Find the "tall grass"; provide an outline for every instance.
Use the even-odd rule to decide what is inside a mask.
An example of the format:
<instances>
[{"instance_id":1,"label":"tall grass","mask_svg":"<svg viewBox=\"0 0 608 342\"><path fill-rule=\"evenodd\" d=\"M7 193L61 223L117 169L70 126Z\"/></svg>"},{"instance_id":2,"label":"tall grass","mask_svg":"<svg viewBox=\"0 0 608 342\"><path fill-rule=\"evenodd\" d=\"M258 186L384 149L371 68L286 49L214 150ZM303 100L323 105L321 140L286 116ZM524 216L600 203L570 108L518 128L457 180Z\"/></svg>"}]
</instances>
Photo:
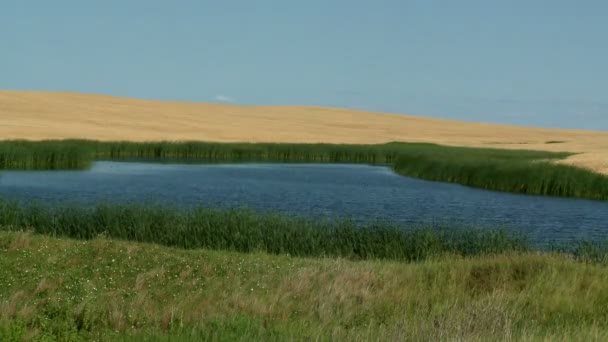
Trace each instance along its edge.
<instances>
[{"instance_id":1,"label":"tall grass","mask_svg":"<svg viewBox=\"0 0 608 342\"><path fill-rule=\"evenodd\" d=\"M154 205L114 204L102 204L95 207L53 206L23 204L19 202L0 200L0 231L28 231L38 234L87 240L102 236L110 238L138 242L145 242L186 249L197 249L202 248L243 252L262 252L307 257L341 257L356 260L380 259L404 261L419 261L444 255L476 256L509 252L521 252L539 250L537 246L531 244L524 234L495 229L455 226L439 226L429 227L409 225L401 226L383 222L367 224L357 224L347 219L316 220L307 218L289 217L277 214L260 214L244 209L210 209L206 208L178 209ZM608 241L574 241L567 244L550 244L541 249L547 252L569 255L579 260L596 264L608 264Z\"/></svg>"},{"instance_id":2,"label":"tall grass","mask_svg":"<svg viewBox=\"0 0 608 342\"><path fill-rule=\"evenodd\" d=\"M371 145L321 144L239 143L176 142L103 142L83 140L34 142L26 141L0 141L0 169L72 169L85 168L94 160L134 160L176 161L201 163L218 162L248 162L252 161L283 162L359 163L391 165L398 174L429 180L452 182L485 189L539 195L577 197L600 200L608 200L608 177L580 168L551 162L568 157L571 153L561 153L525 150L511 150L453 147L422 143L392 143Z\"/></svg>"},{"instance_id":3,"label":"tall grass","mask_svg":"<svg viewBox=\"0 0 608 342\"><path fill-rule=\"evenodd\" d=\"M208 162L223 161L234 161L238 162L257 161L315 162L348 163L366 163L370 164L385 163L391 163L402 148L390 144L376 145L322 144L291 144L269 143L219 143L197 142L158 142L154 143L122 142L88 142L85 143L97 159L127 159L131 158L187 160Z\"/></svg>"},{"instance_id":4,"label":"tall grass","mask_svg":"<svg viewBox=\"0 0 608 342\"><path fill-rule=\"evenodd\" d=\"M400 154L392 166L397 173L407 176L434 181L445 181L484 189L526 194L585 198L597 200L608 200L608 177L580 168L543 161L527 160L522 158L506 159L501 157L491 158L478 158L462 155L444 156L440 158L429 155L414 155Z\"/></svg>"},{"instance_id":5,"label":"tall grass","mask_svg":"<svg viewBox=\"0 0 608 342\"><path fill-rule=\"evenodd\" d=\"M29 141L6 141L0 143L0 169L35 170L79 169L83 169L88 167L92 161L90 151L82 145L75 142L55 141L27 142Z\"/></svg>"},{"instance_id":6,"label":"tall grass","mask_svg":"<svg viewBox=\"0 0 608 342\"><path fill-rule=\"evenodd\" d=\"M527 240L521 236L511 235L503 231L474 229L454 229L399 227L394 225L379 223L361 226L346 220L318 221L271 214L262 215L246 210L217 210L201 208L186 210L171 209L155 206L129 205L100 205L94 208L31 206L1 201L0 206L0 230L11 231L29 230L35 233L89 240L103 234L112 238L141 242L147 242L189 249L200 248L246 252L262 251L269 253L311 257L328 256L355 259L383 259L415 261L447 253L466 256L528 249Z\"/></svg>"},{"instance_id":7,"label":"tall grass","mask_svg":"<svg viewBox=\"0 0 608 342\"><path fill-rule=\"evenodd\" d=\"M508 253L490 256L463 258L448 256L411 264L382 261L352 262L344 259L287 257L258 253L249 254L204 250L186 250L100 238L88 241L54 238L31 234L0 231L0 341L289 341L294 340L331 341L608 341L608 267L585 264L560 255L529 253Z\"/></svg>"},{"instance_id":8,"label":"tall grass","mask_svg":"<svg viewBox=\"0 0 608 342\"><path fill-rule=\"evenodd\" d=\"M521 160L526 161L544 159L559 159L567 157L570 153L557 153L537 151L466 148L451 147L422 143L391 143L371 145L329 144L248 143L169 142L104 142L85 140L65 140L61 141L0 141L0 156L7 161L40 158L39 167L44 168L44 160L48 160L48 169L61 168L73 168L73 165L86 165L92 161L101 159L110 160L130 159L163 160L177 160L199 162L218 162L229 161L233 162L264 161L309 162L391 164L401 155L414 156L422 155L438 158L446 156L465 157L469 159L486 160ZM31 169L31 163L8 163L0 164L0 169ZM58 159L65 160L63 164L52 162Z\"/></svg>"}]
</instances>

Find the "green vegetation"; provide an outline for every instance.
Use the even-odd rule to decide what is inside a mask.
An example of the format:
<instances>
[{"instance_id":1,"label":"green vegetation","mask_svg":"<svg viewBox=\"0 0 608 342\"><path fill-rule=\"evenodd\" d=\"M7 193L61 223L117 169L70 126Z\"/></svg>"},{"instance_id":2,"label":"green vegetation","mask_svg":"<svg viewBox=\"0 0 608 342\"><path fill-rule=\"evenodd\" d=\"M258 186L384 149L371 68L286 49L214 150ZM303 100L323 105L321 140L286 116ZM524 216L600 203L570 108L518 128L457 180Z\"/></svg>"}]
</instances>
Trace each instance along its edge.
<instances>
[{"instance_id":1,"label":"green vegetation","mask_svg":"<svg viewBox=\"0 0 608 342\"><path fill-rule=\"evenodd\" d=\"M445 152L439 155L399 155L393 165L393 169L400 174L417 178L435 181L446 181L484 189L527 194L585 198L597 200L608 200L608 177L580 168L543 161L522 158L511 158L507 156L500 156L485 158L478 158L472 153L468 155L458 154L451 155Z\"/></svg>"},{"instance_id":2,"label":"green vegetation","mask_svg":"<svg viewBox=\"0 0 608 342\"><path fill-rule=\"evenodd\" d=\"M454 229L399 227L384 222L362 226L346 220L319 221L268 214L264 215L245 210L217 210L201 208L182 210L153 206L131 205L100 205L94 208L67 207L25 206L17 203L0 201L0 231L16 231L27 230L40 234L81 239L91 239L101 235L111 238L141 242L148 242L187 249L202 248L243 252L260 252L308 257L341 257L355 260L374 259L384 259L410 261L422 260L447 253L464 256L527 250L528 244L525 238L500 231L485 229Z\"/></svg>"},{"instance_id":3,"label":"green vegetation","mask_svg":"<svg viewBox=\"0 0 608 342\"><path fill-rule=\"evenodd\" d=\"M47 141L39 142L17 141L0 142L0 169L33 170L81 169L88 167L92 161L90 151L76 141Z\"/></svg>"},{"instance_id":4,"label":"green vegetation","mask_svg":"<svg viewBox=\"0 0 608 342\"><path fill-rule=\"evenodd\" d=\"M138 158L149 159L184 160L203 162L245 162L258 161L281 162L318 162L343 163L389 164L403 148L400 144L366 145L331 144L291 144L269 143L217 143L195 142L168 142L148 143L126 142L86 142L85 144L89 150L93 151L95 159L109 159L113 160Z\"/></svg>"},{"instance_id":5,"label":"green vegetation","mask_svg":"<svg viewBox=\"0 0 608 342\"><path fill-rule=\"evenodd\" d=\"M600 341L608 337L608 285L608 244L584 243L560 252L534 251L524 237L495 230L398 227L382 223L360 226L346 220L318 221L241 210L177 209L139 205L100 205L93 208L28 205L0 200L0 341L40 340L84 341L93 340L327 340L564 339L581 338Z\"/></svg>"},{"instance_id":6,"label":"green vegetation","mask_svg":"<svg viewBox=\"0 0 608 342\"><path fill-rule=\"evenodd\" d=\"M258 161L281 162L310 162L392 164L397 156L425 156L441 158L448 156L482 160L523 161L561 159L571 155L570 153L557 153L553 152L452 147L423 143L392 143L372 145L328 144L247 143L170 142L104 142L84 140L64 140L62 141L0 141L0 158L6 161L17 160L40 160L39 167L43 168L41 156L46 156L49 161L48 169L62 168L69 169L77 165L86 165L94 160L131 160L135 159L204 162L245 162ZM32 169L29 163L2 163L1 169Z\"/></svg>"},{"instance_id":7,"label":"green vegetation","mask_svg":"<svg viewBox=\"0 0 608 342\"><path fill-rule=\"evenodd\" d=\"M545 144L557 144L564 143L567 141L557 140L552 140L550 141L546 141Z\"/></svg>"},{"instance_id":8,"label":"green vegetation","mask_svg":"<svg viewBox=\"0 0 608 342\"><path fill-rule=\"evenodd\" d=\"M65 163L49 164L48 169L62 168L67 169L73 168L73 164L87 164L94 160L130 160L134 159L197 162L244 162L257 161L280 162L315 162L348 163L389 164L404 147L400 144L364 145L303 144L245 143L170 142L143 143L135 142L105 142L82 140L66 140L62 141L6 141L0 142L0 160L27 159L33 159L46 154L49 160L59 160L58 156L74 150L85 151L87 153L71 154L71 160L60 159ZM0 165L0 169L33 169L28 163L6 163Z\"/></svg>"},{"instance_id":9,"label":"green vegetation","mask_svg":"<svg viewBox=\"0 0 608 342\"><path fill-rule=\"evenodd\" d=\"M599 200L608 200L608 177L581 168L553 163L572 154L524 150L508 150L454 147L417 143L392 143L373 145L363 145L240 143L169 142L147 143L125 142L102 142L81 140L35 142L21 141L0 141L0 169L78 169L87 167L93 160L127 160L172 161L201 163L220 162L250 162L254 161L279 162L361 163L391 165L396 172L402 175L436 181L445 181L492 190L539 195L578 197Z\"/></svg>"},{"instance_id":10,"label":"green vegetation","mask_svg":"<svg viewBox=\"0 0 608 342\"><path fill-rule=\"evenodd\" d=\"M269 213L260 214L244 209L213 209L203 208L181 209L150 205L117 204L92 207L28 205L0 200L0 231L17 232L26 231L38 234L87 240L102 236L113 239L152 243L185 249L197 249L201 248L249 253L256 252L304 257L336 257L354 260L366 260L375 259L414 262L449 254L465 257L511 252L530 252L536 249L523 234L510 233L499 229L464 227L435 227L403 226L382 222L367 224L357 224L347 219L317 220ZM608 242L596 242L583 241L564 245L550 244L543 249L569 255L581 261L608 264Z\"/></svg>"},{"instance_id":11,"label":"green vegetation","mask_svg":"<svg viewBox=\"0 0 608 342\"><path fill-rule=\"evenodd\" d=\"M483 341L492 340L569 340L604 341L608 339L608 267L582 263L560 255L510 252L481 257L438 256L419 263L404 263L373 260L353 262L344 259L302 258L256 252L248 254L222 251L188 250L98 238L86 241L67 240L16 232L0 232L0 341L36 340L87 341L142 340L183 341L198 340L271 340L411 340L418 341L463 340Z\"/></svg>"}]
</instances>

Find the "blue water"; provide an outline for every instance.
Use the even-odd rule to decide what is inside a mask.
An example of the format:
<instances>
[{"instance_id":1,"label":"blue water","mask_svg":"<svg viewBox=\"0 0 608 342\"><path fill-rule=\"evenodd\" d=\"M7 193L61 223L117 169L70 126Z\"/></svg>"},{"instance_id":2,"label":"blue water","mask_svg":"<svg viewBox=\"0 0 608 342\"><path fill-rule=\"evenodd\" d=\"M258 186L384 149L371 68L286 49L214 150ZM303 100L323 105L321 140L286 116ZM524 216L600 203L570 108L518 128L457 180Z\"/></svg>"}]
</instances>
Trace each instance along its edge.
<instances>
[{"instance_id":1,"label":"blue water","mask_svg":"<svg viewBox=\"0 0 608 342\"><path fill-rule=\"evenodd\" d=\"M176 206L235 207L292 214L308 217L350 217L358 221L382 220L391 222L417 225L495 227L524 232L535 242L565 242L583 239L608 239L608 202L561 198L519 195L480 190L453 184L424 181L396 175L387 167L356 165L324 164L246 164L190 165L113 162L96 162L89 171L20 171L0 173L0 197L38 203L91 205L101 202L109 203L142 202Z\"/></svg>"}]
</instances>

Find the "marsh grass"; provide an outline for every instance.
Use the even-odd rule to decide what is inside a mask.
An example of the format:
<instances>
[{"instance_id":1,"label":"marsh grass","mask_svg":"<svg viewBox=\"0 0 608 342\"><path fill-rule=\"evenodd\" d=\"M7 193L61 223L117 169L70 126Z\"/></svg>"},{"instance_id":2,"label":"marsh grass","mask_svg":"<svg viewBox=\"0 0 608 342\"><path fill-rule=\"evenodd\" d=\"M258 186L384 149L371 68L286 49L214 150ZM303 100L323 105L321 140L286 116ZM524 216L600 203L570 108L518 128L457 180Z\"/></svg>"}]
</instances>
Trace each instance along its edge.
<instances>
[{"instance_id":1,"label":"marsh grass","mask_svg":"<svg viewBox=\"0 0 608 342\"><path fill-rule=\"evenodd\" d=\"M104 142L84 140L64 140L60 141L0 141L0 169L68 169L86 166L94 160L119 160L123 159L164 160L189 160L195 162L247 162L251 161L290 162L364 163L369 164L392 164L398 156L424 156L442 159L447 156L455 160L461 157L471 160L531 161L536 160L562 159L572 154L536 151L449 147L424 143L392 143L372 145L260 143L218 143L196 142Z\"/></svg>"},{"instance_id":2,"label":"marsh grass","mask_svg":"<svg viewBox=\"0 0 608 342\"><path fill-rule=\"evenodd\" d=\"M355 260L378 259L417 261L449 253L464 256L498 253L509 251L523 251L529 249L527 239L521 235L509 234L504 231L487 229L403 227L385 223L358 225L348 220L319 220L295 218L274 214L257 214L253 211L233 209L226 210L199 208L188 210L142 205L100 205L94 208L66 207L51 207L39 205L22 205L15 202L0 202L0 230L9 231L28 230L38 234L81 239L93 239L102 234L110 238L140 242L146 242L188 249L203 248L244 252L261 252L307 257L341 257Z\"/></svg>"},{"instance_id":3,"label":"marsh grass","mask_svg":"<svg viewBox=\"0 0 608 342\"><path fill-rule=\"evenodd\" d=\"M27 170L48 170L71 169L86 169L92 162L90 151L83 146L75 142L57 141L43 141L39 142L17 141L5 141L0 143L0 170L4 169Z\"/></svg>"},{"instance_id":4,"label":"marsh grass","mask_svg":"<svg viewBox=\"0 0 608 342\"><path fill-rule=\"evenodd\" d=\"M262 214L246 209L211 209L205 208L179 209L154 205L98 205L94 207L30 205L0 200L0 231L24 231L52 236L89 240L102 236L109 238L137 242L144 242L185 249L198 249L202 248L250 253L262 252L272 254L305 257L338 257L353 260L391 260L414 262L440 257L446 254L465 257L498 254L508 252L525 252L538 251L558 253L589 263L608 264L608 241L576 241L563 244L553 242L541 246L531 244L525 234L499 229L450 226L433 226L398 225L385 222L358 224L347 219L327 219L321 220L288 216L270 213Z\"/></svg>"},{"instance_id":5,"label":"marsh grass","mask_svg":"<svg viewBox=\"0 0 608 342\"><path fill-rule=\"evenodd\" d=\"M526 194L585 198L597 200L608 200L608 177L576 167L552 163L548 161L538 161L531 159L495 157L483 158L445 155L441 157L421 155L399 155L393 165L393 169L398 173L406 176L435 181L445 181L484 189Z\"/></svg>"},{"instance_id":6,"label":"marsh grass","mask_svg":"<svg viewBox=\"0 0 608 342\"><path fill-rule=\"evenodd\" d=\"M391 163L401 148L389 144L377 145L320 144L291 144L269 143L219 143L197 142L165 142L149 143L127 142L87 142L88 149L93 151L95 158L113 160L127 158L143 158L189 160L207 162L221 161L236 162L261 161L280 162L314 162L384 164Z\"/></svg>"},{"instance_id":7,"label":"marsh grass","mask_svg":"<svg viewBox=\"0 0 608 342\"><path fill-rule=\"evenodd\" d=\"M605 341L608 337L608 267L582 263L560 255L515 252L473 257L444 256L410 264L374 260L354 262L339 258L302 258L256 252L247 254L223 251L187 250L101 238L85 241L59 239L26 233L0 231L0 341L37 340L87 341L94 340L159 340L166 341L217 340L234 341L333 340L373 341L402 340L427 341L460 340L472 341L563 340Z\"/></svg>"}]
</instances>

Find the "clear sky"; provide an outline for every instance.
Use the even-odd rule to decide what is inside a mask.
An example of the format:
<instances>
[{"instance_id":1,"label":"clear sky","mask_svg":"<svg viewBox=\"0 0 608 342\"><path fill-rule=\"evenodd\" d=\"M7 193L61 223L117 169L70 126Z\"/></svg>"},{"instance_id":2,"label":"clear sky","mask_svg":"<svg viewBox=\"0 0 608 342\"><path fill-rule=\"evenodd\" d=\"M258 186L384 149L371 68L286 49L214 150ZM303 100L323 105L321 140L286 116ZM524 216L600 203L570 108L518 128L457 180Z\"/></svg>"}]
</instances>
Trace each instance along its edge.
<instances>
[{"instance_id":1,"label":"clear sky","mask_svg":"<svg viewBox=\"0 0 608 342\"><path fill-rule=\"evenodd\" d=\"M608 129L608 1L598 0L418 0L305 0L216 0L212 1L124 0L87 1L79 0L0 0L0 89L71 91L157 99L224 102L244 104L296 104L333 106L479 121L553 127Z\"/></svg>"}]
</instances>

